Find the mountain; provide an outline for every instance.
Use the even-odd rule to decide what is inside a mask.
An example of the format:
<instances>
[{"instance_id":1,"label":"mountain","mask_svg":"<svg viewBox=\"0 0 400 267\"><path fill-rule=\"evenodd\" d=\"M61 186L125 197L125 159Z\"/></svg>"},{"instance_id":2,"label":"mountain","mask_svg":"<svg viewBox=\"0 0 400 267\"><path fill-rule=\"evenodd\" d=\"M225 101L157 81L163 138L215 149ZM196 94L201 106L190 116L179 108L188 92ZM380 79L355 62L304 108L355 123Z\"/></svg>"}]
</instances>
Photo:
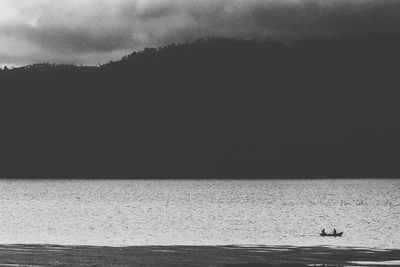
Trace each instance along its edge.
<instances>
[{"instance_id":1,"label":"mountain","mask_svg":"<svg viewBox=\"0 0 400 267\"><path fill-rule=\"evenodd\" d=\"M0 71L0 177L14 177L157 178L240 178L375 177L398 177L400 173L400 134L398 92L400 85L398 70L400 59L400 36L387 35L375 36L360 35L305 40L289 43L255 40L236 40L220 38L205 38L192 43L177 44L135 52L118 61L95 67L82 67L67 65L39 64Z\"/></svg>"}]
</instances>

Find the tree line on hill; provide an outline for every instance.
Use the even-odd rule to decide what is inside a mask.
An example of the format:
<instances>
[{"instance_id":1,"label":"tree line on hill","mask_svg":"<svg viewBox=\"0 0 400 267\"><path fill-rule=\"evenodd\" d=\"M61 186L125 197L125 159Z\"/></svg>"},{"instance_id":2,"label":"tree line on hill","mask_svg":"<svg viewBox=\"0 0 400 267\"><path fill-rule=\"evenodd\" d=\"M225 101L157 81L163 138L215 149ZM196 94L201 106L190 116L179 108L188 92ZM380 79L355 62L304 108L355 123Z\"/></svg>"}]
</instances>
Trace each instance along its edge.
<instances>
[{"instance_id":1,"label":"tree line on hill","mask_svg":"<svg viewBox=\"0 0 400 267\"><path fill-rule=\"evenodd\" d=\"M117 61L94 67L69 65L37 64L19 68L0 70L0 177L127 178L223 178L386 177L400 176L400 138L398 92L400 85L398 67L400 60L400 36L374 35L301 40L290 44L275 41L243 40L219 38L205 38L191 43L177 44L135 52Z\"/></svg>"}]
</instances>

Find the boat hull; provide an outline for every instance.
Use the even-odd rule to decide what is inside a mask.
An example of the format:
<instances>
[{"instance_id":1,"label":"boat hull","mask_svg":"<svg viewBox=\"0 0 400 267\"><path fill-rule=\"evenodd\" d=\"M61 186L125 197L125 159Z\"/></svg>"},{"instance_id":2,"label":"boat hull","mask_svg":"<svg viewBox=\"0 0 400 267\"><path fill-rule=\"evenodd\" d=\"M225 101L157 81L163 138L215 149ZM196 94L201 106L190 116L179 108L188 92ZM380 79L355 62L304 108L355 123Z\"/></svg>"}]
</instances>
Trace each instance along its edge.
<instances>
[{"instance_id":1,"label":"boat hull","mask_svg":"<svg viewBox=\"0 0 400 267\"><path fill-rule=\"evenodd\" d=\"M343 234L343 232L338 232L340 233L332 234L324 234L320 233L320 236L325 237L341 237Z\"/></svg>"}]
</instances>

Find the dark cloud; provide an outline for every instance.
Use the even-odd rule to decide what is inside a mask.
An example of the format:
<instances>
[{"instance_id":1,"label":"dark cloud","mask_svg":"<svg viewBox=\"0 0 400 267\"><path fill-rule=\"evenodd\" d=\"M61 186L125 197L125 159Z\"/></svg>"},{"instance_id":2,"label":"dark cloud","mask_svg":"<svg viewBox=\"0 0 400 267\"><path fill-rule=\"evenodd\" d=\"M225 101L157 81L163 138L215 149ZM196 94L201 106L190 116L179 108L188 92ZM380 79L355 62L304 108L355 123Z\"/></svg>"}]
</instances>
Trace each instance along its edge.
<instances>
[{"instance_id":1,"label":"dark cloud","mask_svg":"<svg viewBox=\"0 0 400 267\"><path fill-rule=\"evenodd\" d=\"M89 28L79 27L81 28L71 28L60 26L54 26L48 25L35 28L25 25L6 27L1 30L2 33L13 36L17 40L22 42L27 41L39 47L55 52L63 54L93 52L107 52L122 49L134 43L130 32L125 29L116 28L115 30L101 31L96 32Z\"/></svg>"},{"instance_id":2,"label":"dark cloud","mask_svg":"<svg viewBox=\"0 0 400 267\"><path fill-rule=\"evenodd\" d=\"M172 3L165 2L163 3L148 7L143 10L136 13L138 21L139 20L143 20L147 21L150 19L155 19L169 16L178 14L179 12L179 7L176 3L170 2ZM133 18L131 15L129 18Z\"/></svg>"},{"instance_id":3,"label":"dark cloud","mask_svg":"<svg viewBox=\"0 0 400 267\"><path fill-rule=\"evenodd\" d=\"M347 1L343 0L331 1L325 1L305 0L298 3L288 3L284 4L277 2L272 2L268 4L260 3L250 8L248 17L254 21L258 28L270 28L273 32L291 34L303 36L306 35L332 35L358 33L364 34L369 33L400 33L399 29L400 21L400 1L392 0L361 0Z\"/></svg>"},{"instance_id":4,"label":"dark cloud","mask_svg":"<svg viewBox=\"0 0 400 267\"><path fill-rule=\"evenodd\" d=\"M95 62L107 60L112 56L121 56L131 50L141 49L147 46L158 46L173 42L192 40L205 36L248 37L297 38L315 36L324 36L357 33L400 33L400 1L396 0L207 0L200 1L190 0L116 0L112 1L98 0L88 0L84 2L76 0L57 2L50 0L26 1L3 0L8 2L8 8L14 7L7 20L0 20L0 39L6 40L0 46L0 60L7 58L7 63L14 58L25 57L25 62L50 59L59 62L70 60L91 63L90 58L99 58Z\"/></svg>"}]
</instances>

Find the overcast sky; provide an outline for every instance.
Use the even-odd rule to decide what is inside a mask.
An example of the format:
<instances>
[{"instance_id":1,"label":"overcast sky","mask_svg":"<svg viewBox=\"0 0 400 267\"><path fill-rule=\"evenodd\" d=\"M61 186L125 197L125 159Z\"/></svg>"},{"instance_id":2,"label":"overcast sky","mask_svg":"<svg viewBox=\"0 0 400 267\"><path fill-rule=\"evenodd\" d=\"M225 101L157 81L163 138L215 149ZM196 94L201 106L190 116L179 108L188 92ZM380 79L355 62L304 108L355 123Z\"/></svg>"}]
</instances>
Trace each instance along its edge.
<instances>
[{"instance_id":1,"label":"overcast sky","mask_svg":"<svg viewBox=\"0 0 400 267\"><path fill-rule=\"evenodd\" d=\"M400 33L400 0L0 0L0 65L20 65L41 62L48 62L84 64L93 64L118 59L124 55L147 46L160 46L175 42L191 40L206 36L277 38L286 38L353 33Z\"/></svg>"}]
</instances>

